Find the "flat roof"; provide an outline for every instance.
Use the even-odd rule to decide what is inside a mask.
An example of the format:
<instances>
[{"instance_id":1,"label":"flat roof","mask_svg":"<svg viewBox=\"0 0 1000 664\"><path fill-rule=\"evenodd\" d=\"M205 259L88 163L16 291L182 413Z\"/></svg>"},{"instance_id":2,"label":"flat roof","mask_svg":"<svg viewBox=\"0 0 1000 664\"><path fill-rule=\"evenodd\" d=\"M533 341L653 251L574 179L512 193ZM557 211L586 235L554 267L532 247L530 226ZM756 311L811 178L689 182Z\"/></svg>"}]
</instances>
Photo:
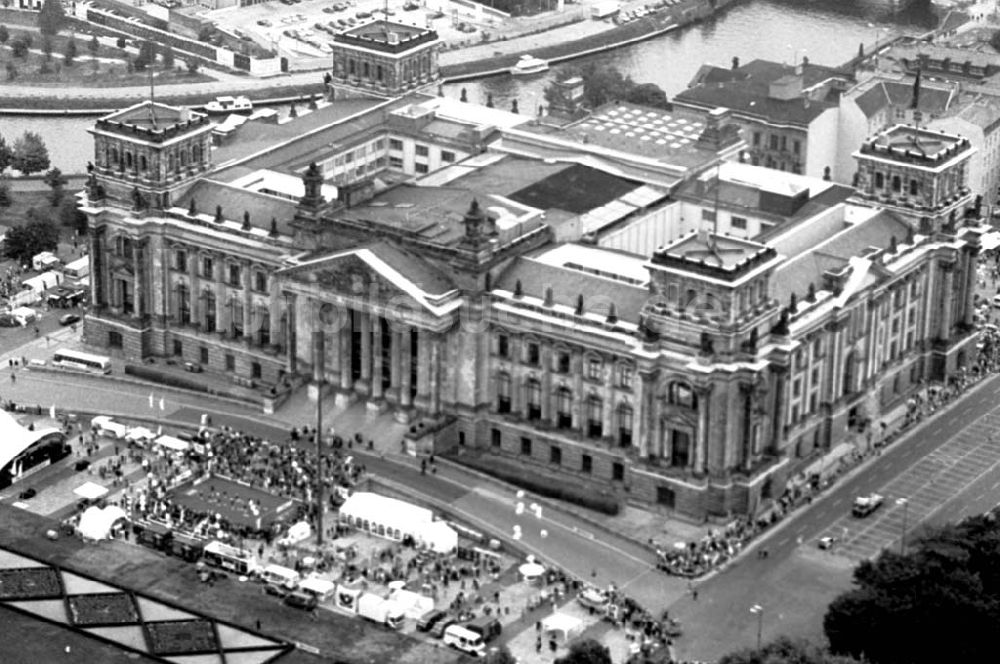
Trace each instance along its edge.
<instances>
[{"instance_id":1,"label":"flat roof","mask_svg":"<svg viewBox=\"0 0 1000 664\"><path fill-rule=\"evenodd\" d=\"M650 261L652 266L693 273L728 282L736 281L765 264L778 258L777 252L772 248L754 241L703 231L692 233L677 240L672 244L655 252Z\"/></svg>"},{"instance_id":2,"label":"flat roof","mask_svg":"<svg viewBox=\"0 0 1000 664\"><path fill-rule=\"evenodd\" d=\"M105 131L129 136L156 143L161 143L182 135L209 128L212 124L207 116L184 107L178 107L147 100L98 119L92 131Z\"/></svg>"},{"instance_id":3,"label":"flat roof","mask_svg":"<svg viewBox=\"0 0 1000 664\"><path fill-rule=\"evenodd\" d=\"M399 23L384 19L376 19L344 31L335 33L333 37L334 43L374 50L380 52L398 54L438 40L438 36L435 31L417 26Z\"/></svg>"},{"instance_id":4,"label":"flat roof","mask_svg":"<svg viewBox=\"0 0 1000 664\"><path fill-rule=\"evenodd\" d=\"M894 161L921 164L938 165L955 157L964 152L971 152L973 149L968 139L960 136L926 128L900 124L883 131L874 138L862 144L859 153Z\"/></svg>"}]
</instances>

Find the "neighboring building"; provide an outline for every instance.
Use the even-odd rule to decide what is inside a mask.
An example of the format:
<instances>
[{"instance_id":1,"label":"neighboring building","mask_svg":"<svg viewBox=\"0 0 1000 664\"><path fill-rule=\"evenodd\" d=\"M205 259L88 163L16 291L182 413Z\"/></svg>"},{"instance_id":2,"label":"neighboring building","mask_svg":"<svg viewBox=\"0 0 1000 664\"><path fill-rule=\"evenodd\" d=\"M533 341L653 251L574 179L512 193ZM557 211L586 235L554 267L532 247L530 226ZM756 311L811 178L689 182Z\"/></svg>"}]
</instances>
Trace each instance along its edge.
<instances>
[{"instance_id":1,"label":"neighboring building","mask_svg":"<svg viewBox=\"0 0 1000 664\"><path fill-rule=\"evenodd\" d=\"M967 138L925 128L897 125L881 133L863 144L854 155L858 165L857 191L861 199L905 216L924 233L936 232L945 227L953 227L964 220L967 210L972 206L974 197L969 186L969 162L976 151Z\"/></svg>"},{"instance_id":2,"label":"neighboring building","mask_svg":"<svg viewBox=\"0 0 1000 664\"><path fill-rule=\"evenodd\" d=\"M915 78L893 78L883 75L877 75L863 81L844 92L840 99L840 115L838 131L837 160L836 172L845 174L844 183L851 183L855 170L854 151L868 138L891 126L899 124L914 124L919 113L920 122L925 123L952 113L959 104L959 93L956 85L929 82L925 76L921 81L919 91L915 96Z\"/></svg>"},{"instance_id":3,"label":"neighboring building","mask_svg":"<svg viewBox=\"0 0 1000 664\"><path fill-rule=\"evenodd\" d=\"M342 94L355 94L361 91L382 96L397 96L435 83L439 78L437 54L442 44L435 31L379 18L335 34L332 43L332 87Z\"/></svg>"},{"instance_id":4,"label":"neighboring building","mask_svg":"<svg viewBox=\"0 0 1000 664\"><path fill-rule=\"evenodd\" d=\"M136 362L153 356L192 362L261 390L265 404L313 379L323 378L340 406L358 402L414 423L440 450L464 447L602 491L700 519L752 512L782 492L790 475L912 393L922 380L942 380L975 358L970 319L979 231L944 222L930 235L916 235L902 215L844 203L845 187L743 164L725 164L744 147L719 110L696 114L615 104L563 125L414 93L389 101L346 99L279 125L251 119L209 153L211 126L202 116L146 102L98 120L94 129L95 165L80 207L89 218L92 296L84 339ZM873 142L858 153L863 183L888 160L895 175L909 168L935 191L929 216L950 218L971 148L960 139L940 137L934 152L921 129L919 158ZM631 235L625 251L597 245L640 221L649 233ZM684 235L674 236L667 210L691 210Z\"/></svg>"},{"instance_id":5,"label":"neighboring building","mask_svg":"<svg viewBox=\"0 0 1000 664\"><path fill-rule=\"evenodd\" d=\"M838 97L851 81L851 76L839 70L812 64L803 64L793 67L761 60L727 70L722 68L702 68L693 85L672 100L675 106L706 111L721 107L731 110L733 119L741 128L747 145L744 160L752 164L817 177L828 177L840 182L849 182L849 175L836 172L837 160Z\"/></svg>"},{"instance_id":6,"label":"neighboring building","mask_svg":"<svg viewBox=\"0 0 1000 664\"><path fill-rule=\"evenodd\" d=\"M939 44L923 42L895 44L879 56L885 61L897 63L906 73L913 75L918 71L922 71L925 77L966 82L978 82L1000 73L1000 53L980 51Z\"/></svg>"},{"instance_id":7,"label":"neighboring building","mask_svg":"<svg viewBox=\"0 0 1000 664\"><path fill-rule=\"evenodd\" d=\"M991 208L997 204L1000 182L1000 98L993 96L977 95L974 100L965 105L953 115L936 119L928 124L929 128L967 137L975 151L969 163L968 182L973 196L982 196L982 204Z\"/></svg>"}]
</instances>

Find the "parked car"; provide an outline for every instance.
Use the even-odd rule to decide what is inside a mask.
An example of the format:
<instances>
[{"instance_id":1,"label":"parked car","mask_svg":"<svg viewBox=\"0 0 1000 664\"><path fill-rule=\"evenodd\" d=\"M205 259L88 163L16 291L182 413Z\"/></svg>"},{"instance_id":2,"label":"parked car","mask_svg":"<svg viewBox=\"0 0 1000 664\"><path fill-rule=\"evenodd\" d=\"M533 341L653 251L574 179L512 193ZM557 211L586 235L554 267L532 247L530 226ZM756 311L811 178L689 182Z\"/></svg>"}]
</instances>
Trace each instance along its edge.
<instances>
[{"instance_id":1,"label":"parked car","mask_svg":"<svg viewBox=\"0 0 1000 664\"><path fill-rule=\"evenodd\" d=\"M257 21L258 26L269 27L272 25L271 21L270 21L266 19L261 19Z\"/></svg>"},{"instance_id":2,"label":"parked car","mask_svg":"<svg viewBox=\"0 0 1000 664\"><path fill-rule=\"evenodd\" d=\"M822 550L828 550L833 548L837 541L837 538L832 536L824 536L818 540L817 546Z\"/></svg>"},{"instance_id":3,"label":"parked car","mask_svg":"<svg viewBox=\"0 0 1000 664\"><path fill-rule=\"evenodd\" d=\"M201 364L192 362L185 362L184 367L185 371L193 373L199 373L203 372L203 368Z\"/></svg>"},{"instance_id":4,"label":"parked car","mask_svg":"<svg viewBox=\"0 0 1000 664\"><path fill-rule=\"evenodd\" d=\"M883 496L874 492L867 495L856 498L852 507L852 514L856 517L862 518L866 517L875 511L883 504L884 500Z\"/></svg>"},{"instance_id":5,"label":"parked car","mask_svg":"<svg viewBox=\"0 0 1000 664\"><path fill-rule=\"evenodd\" d=\"M447 617L448 614L444 611L432 609L421 616L417 621L416 626L419 631L428 632L439 622L443 619Z\"/></svg>"},{"instance_id":6,"label":"parked car","mask_svg":"<svg viewBox=\"0 0 1000 664\"><path fill-rule=\"evenodd\" d=\"M452 616L445 616L434 624L428 632L435 638L442 638L445 631L449 626L456 624L457 621Z\"/></svg>"},{"instance_id":7,"label":"parked car","mask_svg":"<svg viewBox=\"0 0 1000 664\"><path fill-rule=\"evenodd\" d=\"M272 583L264 583L264 591L266 594L278 597L282 599L286 598L290 591L284 585Z\"/></svg>"},{"instance_id":8,"label":"parked car","mask_svg":"<svg viewBox=\"0 0 1000 664\"><path fill-rule=\"evenodd\" d=\"M284 603L290 606L308 611L314 610L318 604L317 598L311 594L299 591L294 591L288 593L284 598Z\"/></svg>"},{"instance_id":9,"label":"parked car","mask_svg":"<svg viewBox=\"0 0 1000 664\"><path fill-rule=\"evenodd\" d=\"M81 472L87 469L92 464L88 459L82 459L77 461L74 465L74 471Z\"/></svg>"},{"instance_id":10,"label":"parked car","mask_svg":"<svg viewBox=\"0 0 1000 664\"><path fill-rule=\"evenodd\" d=\"M37 495L36 489L29 487L19 493L19 500L29 500Z\"/></svg>"},{"instance_id":11,"label":"parked car","mask_svg":"<svg viewBox=\"0 0 1000 664\"><path fill-rule=\"evenodd\" d=\"M65 326L74 324L78 323L81 319L80 315L73 313L69 313L60 317L59 322L60 325Z\"/></svg>"}]
</instances>

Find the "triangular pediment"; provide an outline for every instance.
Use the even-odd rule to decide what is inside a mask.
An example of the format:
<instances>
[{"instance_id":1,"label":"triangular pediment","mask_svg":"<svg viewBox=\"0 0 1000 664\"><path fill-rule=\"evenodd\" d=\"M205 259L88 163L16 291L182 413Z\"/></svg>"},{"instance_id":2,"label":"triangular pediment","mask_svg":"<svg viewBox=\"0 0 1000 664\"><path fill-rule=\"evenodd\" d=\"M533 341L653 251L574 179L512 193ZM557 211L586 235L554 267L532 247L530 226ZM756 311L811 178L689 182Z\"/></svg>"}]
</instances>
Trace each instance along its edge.
<instances>
[{"instance_id":1,"label":"triangular pediment","mask_svg":"<svg viewBox=\"0 0 1000 664\"><path fill-rule=\"evenodd\" d=\"M278 275L293 283L313 285L333 296L364 299L373 304L384 306L410 307L416 310L425 310L437 316L448 314L460 306L460 294L446 277L442 276L436 269L410 254L406 254L382 244L339 252L309 260L280 271Z\"/></svg>"}]
</instances>

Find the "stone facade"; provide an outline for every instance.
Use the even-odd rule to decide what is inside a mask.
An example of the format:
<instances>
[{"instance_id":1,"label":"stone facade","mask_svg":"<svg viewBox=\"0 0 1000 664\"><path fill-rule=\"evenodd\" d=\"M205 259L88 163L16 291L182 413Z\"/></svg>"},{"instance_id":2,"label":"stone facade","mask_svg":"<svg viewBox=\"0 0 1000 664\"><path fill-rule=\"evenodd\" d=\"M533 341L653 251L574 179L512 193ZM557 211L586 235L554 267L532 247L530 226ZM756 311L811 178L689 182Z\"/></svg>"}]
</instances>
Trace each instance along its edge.
<instances>
[{"instance_id":1,"label":"stone facade","mask_svg":"<svg viewBox=\"0 0 1000 664\"><path fill-rule=\"evenodd\" d=\"M375 20L337 34L332 44L332 86L342 94L361 91L386 96L395 96L435 83L439 78L437 54L442 45L434 31L384 20Z\"/></svg>"},{"instance_id":2,"label":"stone facade","mask_svg":"<svg viewBox=\"0 0 1000 664\"><path fill-rule=\"evenodd\" d=\"M459 177L442 186L400 186L378 193L367 177L339 187L336 201L323 199L323 170L313 162L302 175L302 195L295 201L233 191L187 170L179 180L167 167L144 179L105 163L92 171L83 207L90 220L93 313L85 320L87 342L117 348L128 358L176 357L266 388L288 379L324 381L342 406L354 402L438 429L437 449L462 446L513 459L541 472L695 519L750 513L781 494L791 473L873 421L927 380L942 380L973 360L972 299L980 230L954 222L918 234L915 219L859 206L831 231L819 231L820 216L762 242L698 230L645 257L591 247L583 263L553 264L538 258L552 246L554 232L540 208L513 201L518 193L465 189ZM146 131L131 128L146 116L136 108L97 122L97 154L146 152L146 164L165 164L164 151L200 144L204 125L187 117ZM556 174L561 167L539 159L475 177L474 183L501 186L510 173L534 169L539 178ZM497 154L471 170L501 168L505 160L529 159ZM810 251L830 257L819 273ZM129 198L141 183L144 200Z\"/></svg>"}]
</instances>

